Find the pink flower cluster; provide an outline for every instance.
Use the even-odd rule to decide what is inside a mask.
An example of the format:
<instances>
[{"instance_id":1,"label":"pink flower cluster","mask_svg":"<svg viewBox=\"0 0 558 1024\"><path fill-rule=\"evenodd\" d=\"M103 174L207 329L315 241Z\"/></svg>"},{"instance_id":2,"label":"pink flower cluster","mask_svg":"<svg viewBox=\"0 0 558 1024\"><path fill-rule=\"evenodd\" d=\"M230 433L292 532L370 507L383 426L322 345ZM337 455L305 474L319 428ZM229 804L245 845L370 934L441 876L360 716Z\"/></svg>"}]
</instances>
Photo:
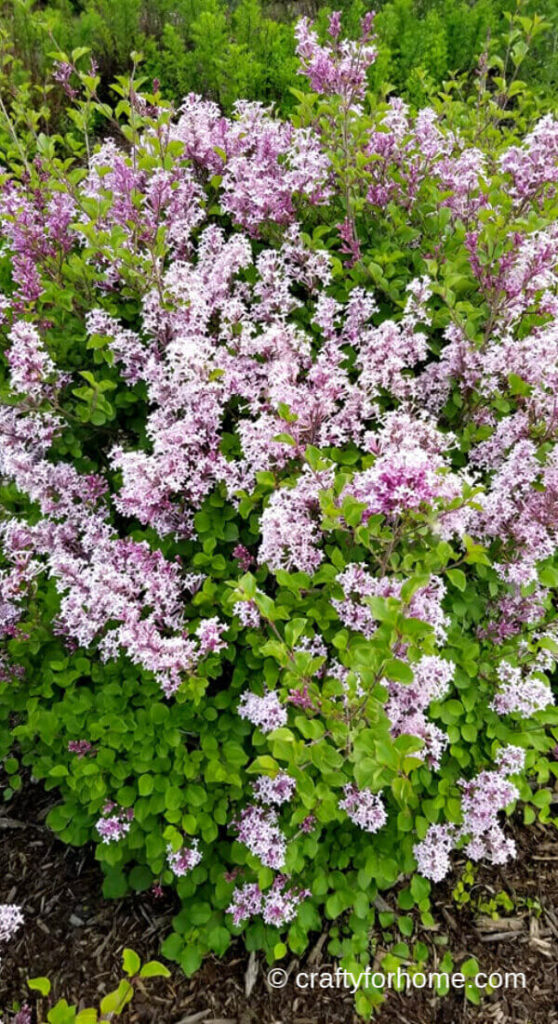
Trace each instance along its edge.
<instances>
[{"instance_id":1,"label":"pink flower cluster","mask_svg":"<svg viewBox=\"0 0 558 1024\"><path fill-rule=\"evenodd\" d=\"M242 693L238 709L238 713L241 718L246 719L266 733L285 725L287 721L287 710L281 703L277 694L273 691L269 691L262 698L250 692Z\"/></svg>"},{"instance_id":2,"label":"pink flower cluster","mask_svg":"<svg viewBox=\"0 0 558 1024\"><path fill-rule=\"evenodd\" d=\"M498 667L497 674L501 684L493 698L491 706L499 715L519 714L523 718L528 718L555 703L554 695L549 684L535 674L531 674L525 678L521 668L513 666L503 660Z\"/></svg>"},{"instance_id":3,"label":"pink flower cluster","mask_svg":"<svg viewBox=\"0 0 558 1024\"><path fill-rule=\"evenodd\" d=\"M258 857L265 866L280 870L284 865L287 846L286 839L279 826L278 812L271 805L281 806L293 797L296 787L295 780L282 771L273 777L260 776L253 785L254 798L265 806L250 805L241 811L239 817L233 824L238 836L238 840L246 845L252 854Z\"/></svg>"},{"instance_id":4,"label":"pink flower cluster","mask_svg":"<svg viewBox=\"0 0 558 1024\"><path fill-rule=\"evenodd\" d=\"M44 391L45 382L55 373L55 366L47 352L42 339L33 325L24 321L18 321L9 333L10 347L7 354L7 358L10 369L11 385L14 391L25 395L31 399L36 399L41 397Z\"/></svg>"},{"instance_id":5,"label":"pink flower cluster","mask_svg":"<svg viewBox=\"0 0 558 1024\"><path fill-rule=\"evenodd\" d=\"M76 754L81 759L93 750L92 744L86 740L80 740L76 741L68 741L68 752Z\"/></svg>"},{"instance_id":6,"label":"pink flower cluster","mask_svg":"<svg viewBox=\"0 0 558 1024\"><path fill-rule=\"evenodd\" d=\"M394 737L404 734L414 736L423 741L423 748L417 756L423 756L430 767L439 768L442 755L448 743L447 737L441 729L427 718L427 709L432 701L441 699L447 694L455 669L455 664L436 655L426 655L419 662L412 665L414 680L410 685L386 681L389 697L385 710L391 724L391 732Z\"/></svg>"},{"instance_id":7,"label":"pink flower cluster","mask_svg":"<svg viewBox=\"0 0 558 1024\"><path fill-rule=\"evenodd\" d=\"M95 827L103 843L108 844L112 842L117 842L126 836L130 829L134 816L133 808L123 809L118 807L113 802L109 801L104 805L102 815L98 820Z\"/></svg>"},{"instance_id":8,"label":"pink flower cluster","mask_svg":"<svg viewBox=\"0 0 558 1024\"><path fill-rule=\"evenodd\" d=\"M255 915L262 914L265 923L278 927L291 922L295 919L298 907L303 901L311 895L310 890L299 890L288 887L288 879L282 875L278 875L272 884L271 888L263 892L256 883L249 883L236 888L233 894L232 901L226 912L232 914L234 926L238 926Z\"/></svg>"},{"instance_id":9,"label":"pink flower cluster","mask_svg":"<svg viewBox=\"0 0 558 1024\"><path fill-rule=\"evenodd\" d=\"M341 586L344 595L343 599L333 598L331 602L341 620L346 626L368 638L372 637L377 627L377 622L365 598L374 597L393 598L400 599L402 583L392 577L374 578L363 564L351 563L337 576L336 582ZM443 580L433 576L427 585L418 589L409 601L406 611L407 615L425 622L433 627L437 643L442 644L445 640L449 620L442 607L442 601L445 595L445 586Z\"/></svg>"},{"instance_id":10,"label":"pink flower cluster","mask_svg":"<svg viewBox=\"0 0 558 1024\"><path fill-rule=\"evenodd\" d=\"M246 601L242 600L235 603L233 607L233 612L238 618L241 625L245 628L257 628L260 623L260 614L258 609L253 601Z\"/></svg>"},{"instance_id":11,"label":"pink flower cluster","mask_svg":"<svg viewBox=\"0 0 558 1024\"><path fill-rule=\"evenodd\" d=\"M288 649L292 664L317 663L283 689L240 695L238 715L266 735L287 724L289 702L310 718L327 705L327 680L338 680L335 712L349 718L367 698L366 677L328 659L329 624L338 621L372 647L378 628L374 598L399 600L402 614L432 626L422 658L401 638L392 651L413 670L410 686L382 679L391 736L416 736L426 765L438 769L448 739L428 715L451 686L455 666L439 651L451 634L443 577L434 575L403 602L403 584L423 541L439 552L458 548L457 566L473 540L488 566L489 612L474 627L478 638L498 641L492 712L529 717L554 702L546 675L556 659L534 659L528 644L515 668L500 648L544 619L551 597L539 579L540 561L554 557L558 539L558 227L538 219L558 181L558 122L547 116L522 141L496 156L507 206L499 208L491 158L444 126L442 115L427 107L413 115L400 99L370 117L362 112L367 70L376 56L369 14L356 44L341 39L339 14L332 14L326 44L304 18L296 30L302 73L335 116L312 128L280 120L260 104L239 102L230 118L199 96L187 96L177 116L155 120L128 149L109 139L96 149L82 178L61 191L39 164L36 187L9 179L0 187L0 232L13 266L14 294L0 297L10 395L0 412L0 474L33 514L8 514L1 523L0 636L20 637L20 619L42 573L53 582L60 602L55 633L106 660L124 657L153 676L170 699L206 656L212 665L242 629L269 631L276 623L261 611L283 572L315 575L308 588L331 583L337 596L317 603L323 613ZM44 318L51 287L68 255L86 266L89 309L82 319L86 345L103 350L107 363L91 361L96 383L112 385L120 374L119 395L139 397L142 421L112 434L95 474L60 450L84 379L59 356L58 327ZM415 851L423 872L441 879L456 843L467 842L468 855L502 862L513 852L496 816L517 794L507 775L520 769L518 751L507 747L494 770L462 784L463 825L434 825ZM216 592L211 578L163 551L203 540L203 504L216 493L238 510L250 506L250 532L231 533L231 575L254 571L262 590L201 620L197 609ZM393 295L382 283L375 294L339 271L360 260L359 220L384 226L392 203L421 244L431 212L442 224L431 253L416 253L430 269ZM253 803L239 813L237 836L263 864L281 871L287 846L277 810L294 795L295 781L284 773L256 779ZM236 924L260 912L267 924L293 921L300 897L281 876L265 894L249 883L236 891L231 908ZM308 241L306 208L343 198L339 254ZM371 791L347 784L339 806L363 831L375 833L387 821L383 800ZM471 321L444 296L447 239L463 237L459 282L474 296ZM134 813L108 804L95 827L104 844L128 833ZM349 526L356 505L370 534L375 524L392 541L379 553L360 546L359 527ZM167 855L176 876L192 869L200 856L196 841ZM330 141L338 118L351 182L339 192L339 155ZM116 311L132 290L137 311L133 325ZM349 564L331 538L337 528L354 547ZM84 739L69 741L68 750L82 758L93 749ZM508 226L495 246L491 234L505 216ZM70 89L68 67L57 68L58 82ZM459 438L447 429L449 406L459 427ZM175 155L170 163L157 158L168 143ZM8 679L12 668L2 654L0 672ZM357 215L350 209L351 189L358 191Z\"/></svg>"},{"instance_id":12,"label":"pink flower cluster","mask_svg":"<svg viewBox=\"0 0 558 1024\"><path fill-rule=\"evenodd\" d=\"M183 846L176 852L171 844L167 844L167 862L174 875L181 878L185 875L200 863L202 856L198 848L200 842L194 838L189 846Z\"/></svg>"},{"instance_id":13,"label":"pink flower cluster","mask_svg":"<svg viewBox=\"0 0 558 1024\"><path fill-rule=\"evenodd\" d=\"M253 787L253 791L255 798L264 804L268 805L273 804L280 805L290 800L295 792L296 786L295 780L291 778L288 774L281 772L274 777L266 776L262 776L257 779Z\"/></svg>"},{"instance_id":14,"label":"pink flower cluster","mask_svg":"<svg viewBox=\"0 0 558 1024\"><path fill-rule=\"evenodd\" d=\"M317 34L306 17L301 19L296 24L297 53L300 63L300 73L308 77L312 90L322 94L331 94L339 96L348 107L364 97L366 86L366 71L376 58L377 52L373 42L372 30L374 13L370 11L361 22L361 38L355 42L340 37L341 23L341 14L334 11L329 20L329 42L325 45L320 45Z\"/></svg>"},{"instance_id":15,"label":"pink flower cluster","mask_svg":"<svg viewBox=\"0 0 558 1024\"><path fill-rule=\"evenodd\" d=\"M255 805L251 805L241 811L238 819L233 823L236 830L239 842L247 846L251 853L260 860L262 864L273 869L280 870L284 865L286 853L286 838L279 827L277 811L270 809L266 809Z\"/></svg>"},{"instance_id":16,"label":"pink flower cluster","mask_svg":"<svg viewBox=\"0 0 558 1024\"><path fill-rule=\"evenodd\" d=\"M459 784L462 790L461 804L463 820L461 825L443 824L430 826L424 839L413 847L419 872L433 881L440 881L446 876L450 868L450 852L466 839L465 854L474 861L485 857L492 863L501 864L515 856L515 842L505 835L498 821L498 813L519 797L519 790L505 777L519 772L524 768L525 753L522 748L511 745L500 750L496 756L497 769L482 772L470 781L460 780Z\"/></svg>"},{"instance_id":17,"label":"pink flower cluster","mask_svg":"<svg viewBox=\"0 0 558 1024\"><path fill-rule=\"evenodd\" d=\"M301 196L315 203L324 202L330 195L328 183L329 160L310 129L292 127L291 123L278 121L260 102L236 101L232 120L224 118L216 105L192 93L183 103L178 120L171 128L170 139L184 143L185 153L197 168L222 176L220 204L243 228L256 235L262 224L269 221L282 225L292 223L295 218L294 197ZM183 249L198 215L195 200L197 193L194 176L190 175L182 187L187 195L178 197L173 188L176 177L169 172L163 195L167 206L173 202L175 218L182 214L183 224L177 225L177 239Z\"/></svg>"},{"instance_id":18,"label":"pink flower cluster","mask_svg":"<svg viewBox=\"0 0 558 1024\"><path fill-rule=\"evenodd\" d=\"M20 907L15 904L0 904L0 942L7 942L13 937L24 922L24 918Z\"/></svg>"},{"instance_id":19,"label":"pink flower cluster","mask_svg":"<svg viewBox=\"0 0 558 1024\"><path fill-rule=\"evenodd\" d=\"M345 784L344 789L344 798L339 801L339 808L345 811L352 822L365 831L372 833L377 832L387 822L387 814L381 798L368 789L360 789L352 784Z\"/></svg>"}]
</instances>

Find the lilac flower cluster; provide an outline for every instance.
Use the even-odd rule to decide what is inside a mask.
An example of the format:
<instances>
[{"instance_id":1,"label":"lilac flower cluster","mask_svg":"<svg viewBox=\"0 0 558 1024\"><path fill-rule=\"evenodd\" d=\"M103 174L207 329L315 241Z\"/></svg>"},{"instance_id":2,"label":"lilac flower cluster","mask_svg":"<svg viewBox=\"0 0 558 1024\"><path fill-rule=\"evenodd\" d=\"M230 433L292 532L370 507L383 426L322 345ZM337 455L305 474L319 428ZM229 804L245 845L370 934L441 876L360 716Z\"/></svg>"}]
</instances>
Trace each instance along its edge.
<instances>
[{"instance_id":1,"label":"lilac flower cluster","mask_svg":"<svg viewBox=\"0 0 558 1024\"><path fill-rule=\"evenodd\" d=\"M46 350L42 339L33 325L24 321L18 321L9 333L10 346L7 357L10 368L11 384L14 391L28 396L33 399L37 399L43 394L45 382L55 373L55 366Z\"/></svg>"},{"instance_id":2,"label":"lilac flower cluster","mask_svg":"<svg viewBox=\"0 0 558 1024\"><path fill-rule=\"evenodd\" d=\"M414 736L423 741L423 750L417 756L423 756L428 764L434 768L439 768L442 755L448 743L447 736L438 726L427 720L427 709L432 701L441 699L447 694L455 669L455 664L436 655L427 655L412 666L414 678L412 684L406 685L386 681L389 697L385 709L391 724L391 732L394 737L404 734Z\"/></svg>"},{"instance_id":3,"label":"lilac flower cluster","mask_svg":"<svg viewBox=\"0 0 558 1024\"><path fill-rule=\"evenodd\" d=\"M76 754L81 759L93 750L92 744L87 740L80 740L76 741L68 741L68 752Z\"/></svg>"},{"instance_id":4,"label":"lilac flower cluster","mask_svg":"<svg viewBox=\"0 0 558 1024\"><path fill-rule=\"evenodd\" d=\"M0 942L7 942L13 937L24 922L24 918L20 907L15 904L0 904Z\"/></svg>"},{"instance_id":5,"label":"lilac flower cluster","mask_svg":"<svg viewBox=\"0 0 558 1024\"><path fill-rule=\"evenodd\" d=\"M506 662L501 662L497 670L498 676L501 684L492 701L491 706L499 715L519 714L524 718L528 718L540 711L555 703L554 693L548 683L532 674L524 678L521 668L512 666Z\"/></svg>"},{"instance_id":6,"label":"lilac flower cluster","mask_svg":"<svg viewBox=\"0 0 558 1024\"><path fill-rule=\"evenodd\" d=\"M185 875L200 863L202 856L198 848L199 844L198 839L193 839L190 846L183 846L176 852L171 844L167 844L167 862L169 867L176 877L182 877Z\"/></svg>"},{"instance_id":7,"label":"lilac flower cluster","mask_svg":"<svg viewBox=\"0 0 558 1024\"><path fill-rule=\"evenodd\" d=\"M282 771L273 777L260 776L253 785L253 796L264 806L250 805L242 810L239 817L233 824L240 842L244 843L253 854L259 858L264 865L276 869L281 869L284 864L287 846L286 839L279 826L278 813L271 805L281 806L293 797L296 787L295 780Z\"/></svg>"},{"instance_id":8,"label":"lilac flower cluster","mask_svg":"<svg viewBox=\"0 0 558 1024\"><path fill-rule=\"evenodd\" d=\"M223 633L227 628L226 624L219 621L217 617L203 620L196 629L196 635L199 640L199 647L198 654L202 657L211 652L217 652L226 649L227 645L225 641L221 639Z\"/></svg>"},{"instance_id":9,"label":"lilac flower cluster","mask_svg":"<svg viewBox=\"0 0 558 1024\"><path fill-rule=\"evenodd\" d=\"M102 815L98 820L95 827L103 843L108 844L112 842L117 842L127 835L130 829L134 816L133 808L123 809L118 807L113 802L109 801L104 805Z\"/></svg>"},{"instance_id":10,"label":"lilac flower cluster","mask_svg":"<svg viewBox=\"0 0 558 1024\"><path fill-rule=\"evenodd\" d=\"M344 595L342 599L333 598L331 602L341 620L346 626L368 638L372 636L378 625L368 604L365 599L371 596L400 599L402 583L392 577L373 578L366 566L351 562L337 577L336 581L342 588ZM446 591L443 579L433 576L427 585L418 589L409 601L406 614L410 617L417 618L432 626L438 643L444 643L449 620L441 605Z\"/></svg>"},{"instance_id":11,"label":"lilac flower cluster","mask_svg":"<svg viewBox=\"0 0 558 1024\"><path fill-rule=\"evenodd\" d=\"M329 42L325 45L320 45L317 34L306 17L298 21L295 31L297 42L297 51L300 61L300 72L308 77L313 91L323 94L331 94L340 96L348 108L364 97L366 86L366 71L376 58L377 52L373 42L372 28L374 16L373 12L368 13L361 23L361 39L355 42L340 38L340 12L333 12L329 22Z\"/></svg>"},{"instance_id":12,"label":"lilac flower cluster","mask_svg":"<svg viewBox=\"0 0 558 1024\"><path fill-rule=\"evenodd\" d=\"M257 779L253 787L253 791L255 798L264 804L273 804L280 805L290 800L296 788L295 780L291 778L288 774L280 772L274 777L266 776L262 776Z\"/></svg>"},{"instance_id":13,"label":"lilac flower cluster","mask_svg":"<svg viewBox=\"0 0 558 1024\"><path fill-rule=\"evenodd\" d=\"M257 628L260 622L260 614L258 609L253 601L239 601L234 604L233 609L234 614L238 617L240 624L245 628Z\"/></svg>"},{"instance_id":14,"label":"lilac flower cluster","mask_svg":"<svg viewBox=\"0 0 558 1024\"><path fill-rule=\"evenodd\" d=\"M345 784L344 789L344 797L339 803L339 808L346 811L349 818L360 828L371 833L377 832L387 822L387 814L381 798L368 789L358 789L354 784Z\"/></svg>"},{"instance_id":15,"label":"lilac flower cluster","mask_svg":"<svg viewBox=\"0 0 558 1024\"><path fill-rule=\"evenodd\" d=\"M277 811L270 809L265 809L255 805L251 805L241 811L239 817L233 824L236 830L239 842L245 844L253 855L259 859L264 866L279 870L284 866L286 851L286 838L279 827Z\"/></svg>"},{"instance_id":16,"label":"lilac flower cluster","mask_svg":"<svg viewBox=\"0 0 558 1024\"><path fill-rule=\"evenodd\" d=\"M287 721L287 710L281 703L277 694L273 691L269 691L262 698L250 692L242 693L238 709L238 713L241 718L246 719L266 733L285 725Z\"/></svg>"},{"instance_id":17,"label":"lilac flower cluster","mask_svg":"<svg viewBox=\"0 0 558 1024\"><path fill-rule=\"evenodd\" d=\"M33 1019L31 1007L26 1003L24 1003L15 1015L11 1019L10 1024L32 1024Z\"/></svg>"},{"instance_id":18,"label":"lilac flower cluster","mask_svg":"<svg viewBox=\"0 0 558 1024\"><path fill-rule=\"evenodd\" d=\"M425 877L439 883L448 874L451 865L450 854L456 844L457 830L453 825L432 824L428 829L425 838L412 848L417 862L417 869Z\"/></svg>"},{"instance_id":19,"label":"lilac flower cluster","mask_svg":"<svg viewBox=\"0 0 558 1024\"><path fill-rule=\"evenodd\" d=\"M155 675L169 697L202 657L224 650L224 624L213 618L189 635L183 612L184 572L144 543L114 538L110 525L111 507L164 535L192 536L195 512L214 486L224 486L232 497L253 484L257 471L282 470L292 458L300 460L307 445L366 444L374 464L356 473L343 492L364 504L364 518L381 513L393 524L405 516L428 515L442 537L459 537L466 531L482 540L504 535L512 539L522 559L503 563L502 578L524 582L533 578L535 561L553 549L552 503L537 490L542 481L550 493L557 473L551 460L544 468L525 452L521 422L515 454L497 470L480 514L460 499L471 477L450 468L449 453L455 439L439 431L426 410L436 408L455 378L465 386L500 387L500 374L530 361L532 379L553 345L551 327L534 328L539 349L531 361L527 345L500 335L487 364L452 324L440 359L418 374L412 372L426 357L430 283L422 277L410 283L402 317L373 323L378 308L371 294L355 287L344 305L325 292L332 276L328 253L306 248L297 224L287 226L281 246L254 252L249 238L240 232L228 238L216 225L204 226L203 192L188 166L179 164L174 172L137 172L131 159L109 141L93 157L82 191L89 198L107 199L100 226L138 233L147 245L158 223L164 224L173 261L156 278L146 262L141 331L132 331L103 309L95 308L86 316L89 335L105 338L125 380L147 388L149 451L115 445L109 457L122 482L109 500L105 478L78 473L70 464L53 464L48 453L63 424L53 412L33 413L9 407L0 413L4 475L41 507L43 519L27 533L27 573L47 571L61 594L60 628L81 647L96 644L104 659L124 654ZM264 112L243 106L230 123L206 102L190 96L171 132L199 170L228 175L235 160L248 161L258 178L265 151L283 182L275 121ZM259 561L271 568L314 572L324 560L319 493L333 484L331 470L313 474L304 467L293 485L276 487L261 515ZM60 208L46 235L41 211L18 185L8 186L0 219L12 245L34 268L49 256L42 242L55 236L64 250L82 245L73 211ZM508 332L534 296L552 287L557 240L549 230L526 239L489 287L503 287L513 309ZM25 386L28 399L48 399L63 383L36 325L16 317L7 352L14 392ZM236 460L223 457L222 422L232 400L240 410L236 428L243 455ZM303 288L314 302L313 326L324 339L316 351L310 334L289 320ZM421 151L431 156L452 147L430 117L421 117ZM367 603L353 601L339 615L367 635L375 628ZM375 402L386 389L401 403L398 411L381 415ZM410 130L396 109L382 137ZM285 431L280 406L291 409L289 428L295 446L278 439ZM256 628L256 609L236 607L242 624ZM21 565L21 547L12 531L5 549ZM244 210L253 230L266 219L261 209ZM541 379L537 400L541 411L549 399ZM356 373L348 370L347 347L354 348ZM145 197L140 220L131 193ZM521 463L521 489L509 486ZM100 270L99 286L107 284L108 267ZM32 237L22 229L24 208ZM249 269L254 283L237 279ZM214 146L227 153L226 169ZM254 556L242 551L244 568ZM481 443L478 457L489 458ZM118 263L109 272L118 280Z\"/></svg>"},{"instance_id":20,"label":"lilac flower cluster","mask_svg":"<svg viewBox=\"0 0 558 1024\"><path fill-rule=\"evenodd\" d=\"M492 863L501 864L515 856L515 842L505 835L498 821L498 813L519 797L519 789L505 777L519 772L524 768L525 753L522 748L512 745L499 750L496 756L497 770L483 771L470 781L460 780L459 784L462 791L461 805L463 821L461 825L431 825L424 839L413 847L419 872L434 881L443 880L450 868L450 852L465 840L464 852L472 860L486 858Z\"/></svg>"},{"instance_id":21,"label":"lilac flower cluster","mask_svg":"<svg viewBox=\"0 0 558 1024\"><path fill-rule=\"evenodd\" d=\"M235 889L233 895L231 904L227 907L227 913L232 914L234 926L238 926L255 915L262 914L265 923L278 927L291 922L295 919L299 905L312 894L307 890L299 890L288 887L288 879L282 875L277 875L271 887L266 892L262 891L256 883L248 883Z\"/></svg>"}]
</instances>

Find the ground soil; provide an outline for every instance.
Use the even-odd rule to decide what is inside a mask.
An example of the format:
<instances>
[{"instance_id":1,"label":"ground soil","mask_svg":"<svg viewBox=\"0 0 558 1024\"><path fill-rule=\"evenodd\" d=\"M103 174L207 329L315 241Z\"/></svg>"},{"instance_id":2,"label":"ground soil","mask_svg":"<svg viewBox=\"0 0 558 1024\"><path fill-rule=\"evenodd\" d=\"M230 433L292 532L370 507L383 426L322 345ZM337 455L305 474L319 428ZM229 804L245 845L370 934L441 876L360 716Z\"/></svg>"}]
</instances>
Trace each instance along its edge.
<instances>
[{"instance_id":1,"label":"ground soil","mask_svg":"<svg viewBox=\"0 0 558 1024\"><path fill-rule=\"evenodd\" d=\"M119 981L122 948L131 946L144 960L157 957L159 945L177 908L171 895L159 899L148 893L113 902L100 897L101 873L90 848L75 850L58 842L43 824L54 798L30 783L24 791L0 811L0 903L15 902L23 906L26 924L3 954L0 970L0 1006L5 1024L9 1024L12 1010L28 996L26 978L45 974L53 980L54 994L82 1007L93 1005ZM459 864L451 882L437 887L434 914L437 926L419 935L439 958L446 935L456 963L475 956L483 971L524 972L527 988L499 990L474 1007L459 990L440 998L425 990L390 995L375 1020L385 1024L558 1024L558 834L554 828L536 825L527 830L515 829L519 855L510 867L480 869L471 892L473 906L457 907L451 891L459 876ZM293 977L299 970L328 971L327 938L324 934L301 961L291 958L281 962L290 975L287 987L274 992L267 983L263 959L249 959L239 944L223 961L208 959L194 978L188 979L171 965L171 980L155 979L138 991L131 1007L118 1019L130 1024L356 1024L351 994L327 989L306 992L296 988ZM488 901L504 890L514 903L498 922L478 911L478 900ZM387 940L379 935L376 961L378 968ZM385 893L386 904L393 905L393 894Z\"/></svg>"}]
</instances>

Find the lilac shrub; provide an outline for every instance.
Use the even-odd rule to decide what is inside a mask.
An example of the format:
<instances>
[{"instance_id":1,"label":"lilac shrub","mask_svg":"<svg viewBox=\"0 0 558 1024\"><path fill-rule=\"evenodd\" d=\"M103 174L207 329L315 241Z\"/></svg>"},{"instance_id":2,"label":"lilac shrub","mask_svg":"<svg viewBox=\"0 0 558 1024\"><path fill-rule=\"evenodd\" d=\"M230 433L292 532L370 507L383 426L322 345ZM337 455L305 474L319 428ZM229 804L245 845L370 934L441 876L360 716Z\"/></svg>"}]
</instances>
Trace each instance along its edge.
<instances>
[{"instance_id":1,"label":"lilac shrub","mask_svg":"<svg viewBox=\"0 0 558 1024\"><path fill-rule=\"evenodd\" d=\"M550 820L558 723L553 693L558 637L552 594L558 584L557 261L558 124L549 113L521 132L529 110L519 105L507 128L493 122L494 102L483 79L475 104L457 100L414 112L399 100L369 104L365 73L375 54L370 17L358 42L343 41L335 14L324 44L306 21L297 29L301 71L309 83L291 124L258 103L239 102L230 118L199 96L188 96L178 111L122 79L115 113L97 97L95 76L76 73L75 121L87 139L39 137L37 156L24 169L15 157L0 178L1 313L5 379L0 413L3 559L0 577L2 748L10 780L17 785L19 759L60 796L48 823L67 843L95 842L108 896L173 885L182 904L163 952L191 973L209 950L221 955L238 933L269 958L306 950L310 933L331 920L329 951L351 971L370 962L378 892L400 882L399 903L430 924L429 887L452 870L452 851L501 865L516 852L506 816L521 802L525 822ZM91 142L91 118L108 119L113 137ZM367 1012L376 995L360 993L359 1010Z\"/></svg>"}]
</instances>

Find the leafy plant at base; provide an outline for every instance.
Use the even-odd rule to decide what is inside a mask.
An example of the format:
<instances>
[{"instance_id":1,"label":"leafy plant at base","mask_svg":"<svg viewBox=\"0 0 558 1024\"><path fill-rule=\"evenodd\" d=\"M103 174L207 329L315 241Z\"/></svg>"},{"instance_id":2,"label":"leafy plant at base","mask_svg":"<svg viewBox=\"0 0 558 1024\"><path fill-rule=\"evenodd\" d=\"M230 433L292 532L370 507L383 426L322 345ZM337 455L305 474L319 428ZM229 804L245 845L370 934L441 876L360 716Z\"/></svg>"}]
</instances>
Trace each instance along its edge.
<instances>
[{"instance_id":1,"label":"leafy plant at base","mask_svg":"<svg viewBox=\"0 0 558 1024\"><path fill-rule=\"evenodd\" d=\"M142 965L139 956L132 949L124 949L122 958L123 962L123 970L127 977L122 979L116 989L103 997L98 1010L91 1006L78 1011L76 1007L69 1005L65 999L59 999L43 1016L42 1001L37 1008L37 1021L52 1024L95 1024L110 1020L120 1015L134 998L134 985L138 979L145 980L155 977L170 977L170 972L164 965L156 961L150 961ZM49 996L51 989L51 984L48 978L38 977L27 980L31 991L39 992L41 997L45 998Z\"/></svg>"}]
</instances>

